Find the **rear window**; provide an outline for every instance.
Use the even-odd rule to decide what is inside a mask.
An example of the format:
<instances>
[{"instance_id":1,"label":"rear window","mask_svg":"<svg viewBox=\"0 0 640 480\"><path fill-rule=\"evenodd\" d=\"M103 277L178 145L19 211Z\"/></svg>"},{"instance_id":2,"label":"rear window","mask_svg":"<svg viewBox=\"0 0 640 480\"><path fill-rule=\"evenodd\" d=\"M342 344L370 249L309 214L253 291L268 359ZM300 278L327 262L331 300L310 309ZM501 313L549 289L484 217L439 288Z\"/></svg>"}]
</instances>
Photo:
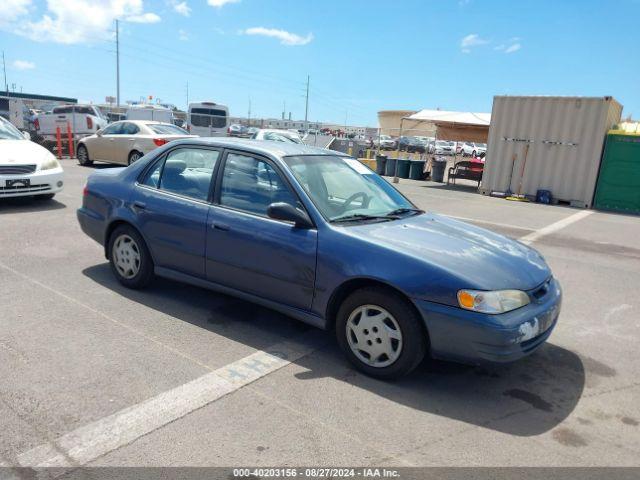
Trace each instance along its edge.
<instances>
[{"instance_id":1,"label":"rear window","mask_svg":"<svg viewBox=\"0 0 640 480\"><path fill-rule=\"evenodd\" d=\"M72 113L73 107L71 106L64 106L62 107L57 107L53 109L53 113L56 114L61 114Z\"/></svg>"},{"instance_id":2,"label":"rear window","mask_svg":"<svg viewBox=\"0 0 640 480\"><path fill-rule=\"evenodd\" d=\"M193 126L200 127L205 127L222 128L226 127L227 121L227 115L226 111L218 109L197 108L193 108L190 113L191 123Z\"/></svg>"},{"instance_id":3,"label":"rear window","mask_svg":"<svg viewBox=\"0 0 640 480\"><path fill-rule=\"evenodd\" d=\"M175 135L188 135L189 133L185 130L177 126L173 125L151 124L146 125L156 134Z\"/></svg>"}]
</instances>

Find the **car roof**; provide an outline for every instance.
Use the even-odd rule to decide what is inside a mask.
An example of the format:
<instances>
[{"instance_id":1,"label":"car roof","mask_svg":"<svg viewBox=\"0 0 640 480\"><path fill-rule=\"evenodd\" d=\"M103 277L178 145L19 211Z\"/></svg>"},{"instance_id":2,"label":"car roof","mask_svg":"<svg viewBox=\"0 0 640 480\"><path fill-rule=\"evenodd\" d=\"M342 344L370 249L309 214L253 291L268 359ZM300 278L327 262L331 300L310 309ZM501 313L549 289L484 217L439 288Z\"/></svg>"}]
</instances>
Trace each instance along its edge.
<instances>
[{"instance_id":1,"label":"car roof","mask_svg":"<svg viewBox=\"0 0 640 480\"><path fill-rule=\"evenodd\" d=\"M239 148L254 153L280 158L288 156L309 155L328 155L347 156L340 152L313 147L301 144L263 140L256 140L239 138L221 137L199 137L197 138L179 140L173 144L203 145L227 148Z\"/></svg>"},{"instance_id":2,"label":"car roof","mask_svg":"<svg viewBox=\"0 0 640 480\"><path fill-rule=\"evenodd\" d=\"M115 122L110 123L109 125L112 125L118 123L131 123L135 124L154 125L173 125L172 123L155 121L151 120L139 120L141 119L133 120L129 120L125 119L123 120L119 120Z\"/></svg>"}]
</instances>

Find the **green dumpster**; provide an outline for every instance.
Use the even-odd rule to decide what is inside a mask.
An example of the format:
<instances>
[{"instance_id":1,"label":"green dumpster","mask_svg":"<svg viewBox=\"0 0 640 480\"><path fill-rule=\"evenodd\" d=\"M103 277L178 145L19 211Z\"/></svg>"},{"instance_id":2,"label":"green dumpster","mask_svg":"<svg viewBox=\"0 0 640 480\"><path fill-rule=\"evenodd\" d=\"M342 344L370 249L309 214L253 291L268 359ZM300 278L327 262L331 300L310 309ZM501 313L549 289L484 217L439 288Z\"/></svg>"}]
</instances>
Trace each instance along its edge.
<instances>
[{"instance_id":1,"label":"green dumpster","mask_svg":"<svg viewBox=\"0 0 640 480\"><path fill-rule=\"evenodd\" d=\"M629 213L640 213L640 134L631 134L615 131L607 135L596 191L594 205L595 209L611 210Z\"/></svg>"},{"instance_id":2,"label":"green dumpster","mask_svg":"<svg viewBox=\"0 0 640 480\"><path fill-rule=\"evenodd\" d=\"M385 155L380 154L376 155L376 173L380 175L384 175L385 173L385 169L387 160L387 156Z\"/></svg>"},{"instance_id":3,"label":"green dumpster","mask_svg":"<svg viewBox=\"0 0 640 480\"><path fill-rule=\"evenodd\" d=\"M396 163L396 159L391 158L387 158L386 164L385 167L385 175L388 176L394 176L395 174Z\"/></svg>"},{"instance_id":4,"label":"green dumpster","mask_svg":"<svg viewBox=\"0 0 640 480\"><path fill-rule=\"evenodd\" d=\"M413 180L423 180L423 174L425 161L421 160L412 160L410 163L410 167L409 178Z\"/></svg>"},{"instance_id":5,"label":"green dumpster","mask_svg":"<svg viewBox=\"0 0 640 480\"><path fill-rule=\"evenodd\" d=\"M408 159L398 159L397 162L398 163L397 170L397 174L399 178L407 179L409 178L410 166L410 160Z\"/></svg>"}]
</instances>

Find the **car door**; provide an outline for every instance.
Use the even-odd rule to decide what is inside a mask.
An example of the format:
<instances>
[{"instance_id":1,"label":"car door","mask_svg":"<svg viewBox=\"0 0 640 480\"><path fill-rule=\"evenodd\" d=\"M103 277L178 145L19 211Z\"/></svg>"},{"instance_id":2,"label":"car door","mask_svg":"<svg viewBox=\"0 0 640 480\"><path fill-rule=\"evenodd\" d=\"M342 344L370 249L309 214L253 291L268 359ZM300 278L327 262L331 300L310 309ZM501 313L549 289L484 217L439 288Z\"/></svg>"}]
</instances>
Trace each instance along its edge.
<instances>
[{"instance_id":1,"label":"car door","mask_svg":"<svg viewBox=\"0 0 640 480\"><path fill-rule=\"evenodd\" d=\"M136 140L140 133L140 129L136 124L129 122L124 122L122 128L121 134L116 138L114 146L114 152L115 162L126 165L128 165L129 154L134 149Z\"/></svg>"},{"instance_id":2,"label":"car door","mask_svg":"<svg viewBox=\"0 0 640 480\"><path fill-rule=\"evenodd\" d=\"M303 209L297 197L271 160L244 152L228 151L218 174L214 204L210 208L207 231L206 272L209 280L270 300L301 309L309 309L312 301L315 281L317 241L317 230L299 228L290 223L267 218L267 208L271 203L284 202Z\"/></svg>"},{"instance_id":3,"label":"car door","mask_svg":"<svg viewBox=\"0 0 640 480\"><path fill-rule=\"evenodd\" d=\"M148 245L156 266L205 279L205 253L207 222L211 185L214 173L217 167L220 151L212 148L189 146L181 146L169 151L147 169L137 183L131 201L131 207L136 212L137 220L136 224L141 231Z\"/></svg>"},{"instance_id":4,"label":"car door","mask_svg":"<svg viewBox=\"0 0 640 480\"><path fill-rule=\"evenodd\" d=\"M112 160L110 155L111 145L120 133L122 128L122 123L118 122L119 123L114 123L106 127L101 133L101 135L95 137L88 145L90 158L94 160L99 160L111 162Z\"/></svg>"}]
</instances>

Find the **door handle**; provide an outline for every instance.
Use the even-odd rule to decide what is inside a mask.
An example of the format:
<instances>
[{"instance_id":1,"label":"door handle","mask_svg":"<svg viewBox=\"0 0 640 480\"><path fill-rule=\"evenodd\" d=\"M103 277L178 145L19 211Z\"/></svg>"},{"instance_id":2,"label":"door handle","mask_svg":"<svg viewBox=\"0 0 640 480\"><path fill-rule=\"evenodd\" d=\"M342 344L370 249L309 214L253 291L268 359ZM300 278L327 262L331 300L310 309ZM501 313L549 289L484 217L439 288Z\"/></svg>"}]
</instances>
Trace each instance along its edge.
<instances>
[{"instance_id":1,"label":"door handle","mask_svg":"<svg viewBox=\"0 0 640 480\"><path fill-rule=\"evenodd\" d=\"M223 231L228 231L230 230L230 226L225 224L218 223L214 223L211 225L213 229L215 229Z\"/></svg>"},{"instance_id":2,"label":"door handle","mask_svg":"<svg viewBox=\"0 0 640 480\"><path fill-rule=\"evenodd\" d=\"M134 208L141 210L145 210L146 208L146 204L143 202L138 201L134 201L134 205L133 203Z\"/></svg>"}]
</instances>

